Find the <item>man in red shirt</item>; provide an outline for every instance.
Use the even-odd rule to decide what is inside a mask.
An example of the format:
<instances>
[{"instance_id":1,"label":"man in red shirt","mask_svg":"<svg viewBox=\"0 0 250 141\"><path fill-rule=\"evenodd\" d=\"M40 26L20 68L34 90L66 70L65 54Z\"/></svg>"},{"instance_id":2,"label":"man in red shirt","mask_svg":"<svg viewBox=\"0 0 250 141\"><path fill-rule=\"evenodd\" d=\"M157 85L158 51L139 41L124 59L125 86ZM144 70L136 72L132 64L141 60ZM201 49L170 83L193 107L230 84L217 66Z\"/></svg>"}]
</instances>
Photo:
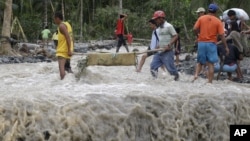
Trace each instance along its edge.
<instances>
[{"instance_id":1,"label":"man in red shirt","mask_svg":"<svg viewBox=\"0 0 250 141\"><path fill-rule=\"evenodd\" d=\"M214 75L214 63L218 62L217 47L216 45L217 41L217 34L220 37L224 45L226 52L226 54L229 54L229 50L224 36L224 29L222 24L220 20L216 17L216 13L219 7L215 4L209 4L208 14L200 17L196 22L194 28L195 34L197 35L198 39L198 46L197 63L198 63L195 74L194 79L195 80L197 79L198 75L198 74L201 70L201 66L206 64L208 67L208 83L212 83L212 82Z\"/></svg>"},{"instance_id":2,"label":"man in red shirt","mask_svg":"<svg viewBox=\"0 0 250 141\"><path fill-rule=\"evenodd\" d=\"M124 38L124 27L125 29L124 24L124 22L127 16L128 15L122 14L120 14L120 17L117 21L116 30L116 34L118 38L118 42L117 46L116 53L118 53L121 46L124 45L128 53L129 51L128 47Z\"/></svg>"}]
</instances>

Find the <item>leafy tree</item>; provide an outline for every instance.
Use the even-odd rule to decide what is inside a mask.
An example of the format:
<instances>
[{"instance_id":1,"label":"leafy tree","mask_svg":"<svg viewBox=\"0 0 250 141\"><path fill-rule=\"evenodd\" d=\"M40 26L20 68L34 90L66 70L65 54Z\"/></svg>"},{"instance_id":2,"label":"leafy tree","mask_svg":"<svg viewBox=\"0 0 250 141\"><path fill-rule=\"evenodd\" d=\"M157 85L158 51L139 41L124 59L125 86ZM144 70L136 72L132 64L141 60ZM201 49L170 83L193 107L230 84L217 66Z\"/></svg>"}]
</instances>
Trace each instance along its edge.
<instances>
[{"instance_id":1,"label":"leafy tree","mask_svg":"<svg viewBox=\"0 0 250 141\"><path fill-rule=\"evenodd\" d=\"M119 0L46 0L46 4L44 0L13 0L13 5L17 5L13 12L13 17L17 16L22 24L25 33L30 41L35 41L46 23L48 23L50 29L55 30L57 26L53 24L53 15L55 11L64 11L65 16L65 20L70 22L73 28L76 39L80 39L83 35L84 40L104 38L108 38L114 34L115 26L119 11ZM180 27L182 32L181 33L182 39L186 39L193 42L193 37L192 27L197 18L195 11L198 7L202 7L207 8L208 5L213 2L219 5L220 9L220 14L225 10L229 8L236 7L242 8L249 12L248 5L250 5L250 1L242 0L166 0L123 0L123 12L129 15L126 24L128 28L127 30L132 32L133 36L139 38L150 38L151 31L148 27L148 20L152 17L154 10L164 10L167 15L167 21L171 23L176 27ZM2 27L3 19L4 4L5 0L0 0L0 28ZM81 8L81 1L83 2L83 6Z\"/></svg>"}]
</instances>

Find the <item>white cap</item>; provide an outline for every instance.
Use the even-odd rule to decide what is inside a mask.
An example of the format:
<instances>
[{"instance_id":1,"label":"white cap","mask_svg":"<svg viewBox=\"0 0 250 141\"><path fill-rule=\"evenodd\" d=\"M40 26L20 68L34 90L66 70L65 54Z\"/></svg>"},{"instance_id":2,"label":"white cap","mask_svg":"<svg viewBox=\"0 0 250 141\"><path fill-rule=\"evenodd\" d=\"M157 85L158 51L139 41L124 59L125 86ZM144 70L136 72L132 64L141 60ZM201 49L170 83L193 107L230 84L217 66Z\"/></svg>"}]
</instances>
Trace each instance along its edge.
<instances>
[{"instance_id":1,"label":"white cap","mask_svg":"<svg viewBox=\"0 0 250 141\"><path fill-rule=\"evenodd\" d=\"M201 7L197 9L196 13L205 12L206 11L205 8Z\"/></svg>"}]
</instances>

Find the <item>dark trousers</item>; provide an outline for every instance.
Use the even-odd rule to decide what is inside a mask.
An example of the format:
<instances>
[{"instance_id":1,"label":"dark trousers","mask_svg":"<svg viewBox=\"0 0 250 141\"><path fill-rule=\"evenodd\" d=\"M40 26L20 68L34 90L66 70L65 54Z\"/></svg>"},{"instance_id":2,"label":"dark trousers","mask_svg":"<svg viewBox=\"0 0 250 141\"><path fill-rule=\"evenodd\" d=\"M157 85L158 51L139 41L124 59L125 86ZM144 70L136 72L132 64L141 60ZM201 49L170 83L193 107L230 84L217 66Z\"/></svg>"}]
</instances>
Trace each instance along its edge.
<instances>
[{"instance_id":1,"label":"dark trousers","mask_svg":"<svg viewBox=\"0 0 250 141\"><path fill-rule=\"evenodd\" d=\"M129 51L129 50L125 40L123 34L116 35L118 36L118 43L116 51L116 53L118 53L121 46L124 45L128 53Z\"/></svg>"},{"instance_id":2,"label":"dark trousers","mask_svg":"<svg viewBox=\"0 0 250 141\"><path fill-rule=\"evenodd\" d=\"M66 59L65 65L65 69L67 72L71 72L72 70L71 71L70 59Z\"/></svg>"}]
</instances>

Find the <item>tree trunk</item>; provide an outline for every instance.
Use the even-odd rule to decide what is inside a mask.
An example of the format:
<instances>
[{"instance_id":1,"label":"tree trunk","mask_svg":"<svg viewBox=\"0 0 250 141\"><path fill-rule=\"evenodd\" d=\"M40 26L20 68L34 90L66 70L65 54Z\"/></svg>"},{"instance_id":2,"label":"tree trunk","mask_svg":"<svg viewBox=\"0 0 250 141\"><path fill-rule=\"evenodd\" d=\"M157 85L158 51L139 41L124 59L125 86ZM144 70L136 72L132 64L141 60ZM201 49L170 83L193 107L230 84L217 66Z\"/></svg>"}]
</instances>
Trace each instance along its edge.
<instances>
[{"instance_id":1,"label":"tree trunk","mask_svg":"<svg viewBox=\"0 0 250 141\"><path fill-rule=\"evenodd\" d=\"M80 28L80 40L82 43L82 39L83 33L82 34L83 26L83 0L81 0L81 8L80 13L81 11L80 16L81 16L80 19L80 25L81 23Z\"/></svg>"},{"instance_id":2,"label":"tree trunk","mask_svg":"<svg viewBox=\"0 0 250 141\"><path fill-rule=\"evenodd\" d=\"M192 41L190 39L190 36L189 36L187 28L185 23L184 21L183 25L185 33L185 35L188 41Z\"/></svg>"},{"instance_id":3,"label":"tree trunk","mask_svg":"<svg viewBox=\"0 0 250 141\"><path fill-rule=\"evenodd\" d=\"M93 11L92 16L92 21L94 21L95 13L95 0L93 0L93 9L92 13Z\"/></svg>"},{"instance_id":4,"label":"tree trunk","mask_svg":"<svg viewBox=\"0 0 250 141\"><path fill-rule=\"evenodd\" d=\"M47 9L48 1L46 0L44 2L44 17L45 15L44 20L44 25L45 27L48 26L48 7Z\"/></svg>"},{"instance_id":5,"label":"tree trunk","mask_svg":"<svg viewBox=\"0 0 250 141\"><path fill-rule=\"evenodd\" d=\"M119 0L119 6L120 10L119 8L119 13L122 14L123 12L123 4L122 0Z\"/></svg>"},{"instance_id":6,"label":"tree trunk","mask_svg":"<svg viewBox=\"0 0 250 141\"><path fill-rule=\"evenodd\" d=\"M64 1L62 0L62 5L61 3L62 7L62 12L63 18L65 21L65 14L64 5Z\"/></svg>"},{"instance_id":7,"label":"tree trunk","mask_svg":"<svg viewBox=\"0 0 250 141\"><path fill-rule=\"evenodd\" d=\"M2 36L4 36L10 38L11 30L11 25L12 9L12 0L6 0L5 2L4 17L2 31ZM10 42L2 42L0 52L2 53L0 54L11 55L15 55L15 54L12 50Z\"/></svg>"}]
</instances>

